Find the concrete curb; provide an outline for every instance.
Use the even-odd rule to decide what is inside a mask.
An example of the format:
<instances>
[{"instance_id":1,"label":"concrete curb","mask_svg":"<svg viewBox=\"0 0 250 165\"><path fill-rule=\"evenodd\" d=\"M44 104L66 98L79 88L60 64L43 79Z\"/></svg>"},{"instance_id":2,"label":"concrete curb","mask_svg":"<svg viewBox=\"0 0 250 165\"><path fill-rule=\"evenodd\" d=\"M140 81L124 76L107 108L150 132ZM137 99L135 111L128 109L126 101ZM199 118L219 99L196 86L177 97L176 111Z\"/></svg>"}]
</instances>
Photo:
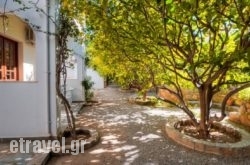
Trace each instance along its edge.
<instances>
[{"instance_id":1,"label":"concrete curb","mask_svg":"<svg viewBox=\"0 0 250 165\"><path fill-rule=\"evenodd\" d=\"M26 164L28 165L46 165L46 164L49 159L51 155L50 153L42 153L38 154L34 154L36 155L32 158L33 159Z\"/></svg>"}]
</instances>

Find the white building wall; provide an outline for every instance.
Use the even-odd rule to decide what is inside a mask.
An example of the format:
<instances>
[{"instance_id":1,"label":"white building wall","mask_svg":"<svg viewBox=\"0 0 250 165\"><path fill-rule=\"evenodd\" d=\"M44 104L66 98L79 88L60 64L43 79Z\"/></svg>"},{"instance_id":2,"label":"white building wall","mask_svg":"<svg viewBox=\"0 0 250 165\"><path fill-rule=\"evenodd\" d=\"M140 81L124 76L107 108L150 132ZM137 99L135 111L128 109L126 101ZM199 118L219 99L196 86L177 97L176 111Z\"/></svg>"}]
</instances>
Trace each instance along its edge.
<instances>
[{"instance_id":1,"label":"white building wall","mask_svg":"<svg viewBox=\"0 0 250 165\"><path fill-rule=\"evenodd\" d=\"M0 83L0 89L1 93L0 94L1 105L0 114L0 138L23 137L36 137L49 136L48 131L46 126L48 121L46 114L46 109L43 104L46 103L46 93L38 89L42 87L42 83L34 82L30 83L20 82L11 82L9 83ZM16 92L10 92L14 90Z\"/></svg>"},{"instance_id":2,"label":"white building wall","mask_svg":"<svg viewBox=\"0 0 250 165\"><path fill-rule=\"evenodd\" d=\"M74 41L74 39L70 38L68 44L69 49L73 50L72 51L72 60L71 60L74 64L73 68L68 68L67 71L67 87L72 89L72 101L83 101L85 100L84 95L84 89L81 84L81 81L84 79L85 71L84 56L85 58L85 48L84 44L80 44Z\"/></svg>"},{"instance_id":3,"label":"white building wall","mask_svg":"<svg viewBox=\"0 0 250 165\"><path fill-rule=\"evenodd\" d=\"M33 81L26 81L25 72L30 69L24 65L24 72L23 77L20 81L14 82L0 82L0 138L29 137L39 137L56 136L56 120L55 81L55 40L53 36L50 36L50 55L48 56L47 34L42 32L35 31L36 41L34 50L31 45L24 45L26 44L23 40L24 35L20 30L22 29L16 25L8 31L4 32L1 29L1 34L18 41L23 45L23 62L34 66L34 75ZM34 8L26 11L22 11L15 14L23 20L27 19L35 25L40 26L41 31L47 31L47 19L46 15L36 12ZM18 4L11 1L7 1L7 6L5 10L8 11L19 8ZM37 5L45 11L46 11L46 0L40 0ZM0 11L3 11L4 1L0 1ZM50 60L51 70L48 72L48 57ZM50 75L51 80L48 83L48 75ZM54 30L54 25L51 25L51 30ZM50 95L48 91L50 85ZM49 125L51 129L51 133L49 130ZM48 120L50 115L51 121ZM49 0L51 4L53 1ZM24 1L28 3L28 0ZM34 0L32 1L36 2L38 1ZM51 110L49 113L49 107Z\"/></svg>"},{"instance_id":4,"label":"white building wall","mask_svg":"<svg viewBox=\"0 0 250 165\"><path fill-rule=\"evenodd\" d=\"M103 89L105 86L104 82L104 78L99 75L99 73L94 70L90 68L87 68L87 73L86 71L87 76L90 76L91 77L91 81L92 81L94 82L93 89Z\"/></svg>"}]
</instances>

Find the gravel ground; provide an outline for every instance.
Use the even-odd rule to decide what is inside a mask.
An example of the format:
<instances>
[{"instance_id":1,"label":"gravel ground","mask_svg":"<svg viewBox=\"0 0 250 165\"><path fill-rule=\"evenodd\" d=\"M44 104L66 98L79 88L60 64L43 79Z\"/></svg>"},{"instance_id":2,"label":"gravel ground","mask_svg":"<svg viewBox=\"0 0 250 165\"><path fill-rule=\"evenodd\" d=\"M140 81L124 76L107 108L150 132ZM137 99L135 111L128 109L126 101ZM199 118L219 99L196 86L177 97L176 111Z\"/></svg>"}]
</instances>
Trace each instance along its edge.
<instances>
[{"instance_id":1,"label":"gravel ground","mask_svg":"<svg viewBox=\"0 0 250 165\"><path fill-rule=\"evenodd\" d=\"M96 98L101 101L101 104L94 106L85 108L77 118L78 124L89 127L98 129L101 134L101 140L99 144L81 154L75 156L71 155L54 157L47 163L50 165L66 165L70 164L75 165L87 165L91 164L95 165L162 165L166 164L173 165L177 164L190 165L225 165L250 165L250 156L241 158L234 157L226 157L196 152L179 145L167 138L163 131L163 127L166 121L166 118L172 115L185 116L181 111L168 109L155 108L137 105L129 103L128 98L135 94L134 93L122 92L116 87L109 87L104 89L96 91Z\"/></svg>"}]
</instances>

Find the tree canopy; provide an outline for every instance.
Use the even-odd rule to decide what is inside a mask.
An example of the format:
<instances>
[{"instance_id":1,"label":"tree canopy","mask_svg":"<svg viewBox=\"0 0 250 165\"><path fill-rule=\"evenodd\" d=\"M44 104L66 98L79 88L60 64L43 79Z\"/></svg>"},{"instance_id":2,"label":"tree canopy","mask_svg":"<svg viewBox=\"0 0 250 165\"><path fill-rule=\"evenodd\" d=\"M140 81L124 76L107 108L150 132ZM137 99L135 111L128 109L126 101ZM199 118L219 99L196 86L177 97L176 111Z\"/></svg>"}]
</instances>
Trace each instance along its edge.
<instances>
[{"instance_id":1,"label":"tree canopy","mask_svg":"<svg viewBox=\"0 0 250 165\"><path fill-rule=\"evenodd\" d=\"M189 0L185 1L175 0L157 0L153 1L149 0L92 0L84 3L90 44L89 54L92 60L92 64L99 70L105 73L111 73L125 81L137 74L141 76L141 79L150 82L167 90L178 98L179 102L175 103L169 100L165 100L184 110L192 120L194 125L199 126L201 136L206 136L209 123L215 120L222 120L225 116L225 105L222 106L221 118L214 117L210 117L210 106L213 95L225 87L234 86L233 90L226 96L225 100L235 93L244 88L249 86L249 78L250 26L250 2L247 0L240 1L234 0L227 1L223 0L214 0L210 1L200 0ZM199 92L200 100L200 118L198 121L192 113L183 97L182 90L184 86L190 86L194 88ZM146 78L151 74L151 80ZM130 68L137 70L131 72ZM140 80L137 76L135 79ZM154 81L157 76L158 80Z\"/></svg>"}]
</instances>

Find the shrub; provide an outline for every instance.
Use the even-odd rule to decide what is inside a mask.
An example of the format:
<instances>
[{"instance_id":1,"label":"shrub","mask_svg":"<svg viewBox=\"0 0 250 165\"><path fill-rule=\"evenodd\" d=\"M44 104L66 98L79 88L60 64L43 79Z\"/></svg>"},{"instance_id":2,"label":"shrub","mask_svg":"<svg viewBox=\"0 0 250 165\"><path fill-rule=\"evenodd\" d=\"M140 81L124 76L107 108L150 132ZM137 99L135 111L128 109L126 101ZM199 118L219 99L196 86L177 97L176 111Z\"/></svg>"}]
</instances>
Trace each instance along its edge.
<instances>
[{"instance_id":1,"label":"shrub","mask_svg":"<svg viewBox=\"0 0 250 165\"><path fill-rule=\"evenodd\" d=\"M93 91L91 91L92 87L93 87L94 83L95 82L91 81L91 77L87 76L82 82L82 86L84 87L84 92L86 101L90 101L92 99L93 95Z\"/></svg>"}]
</instances>

